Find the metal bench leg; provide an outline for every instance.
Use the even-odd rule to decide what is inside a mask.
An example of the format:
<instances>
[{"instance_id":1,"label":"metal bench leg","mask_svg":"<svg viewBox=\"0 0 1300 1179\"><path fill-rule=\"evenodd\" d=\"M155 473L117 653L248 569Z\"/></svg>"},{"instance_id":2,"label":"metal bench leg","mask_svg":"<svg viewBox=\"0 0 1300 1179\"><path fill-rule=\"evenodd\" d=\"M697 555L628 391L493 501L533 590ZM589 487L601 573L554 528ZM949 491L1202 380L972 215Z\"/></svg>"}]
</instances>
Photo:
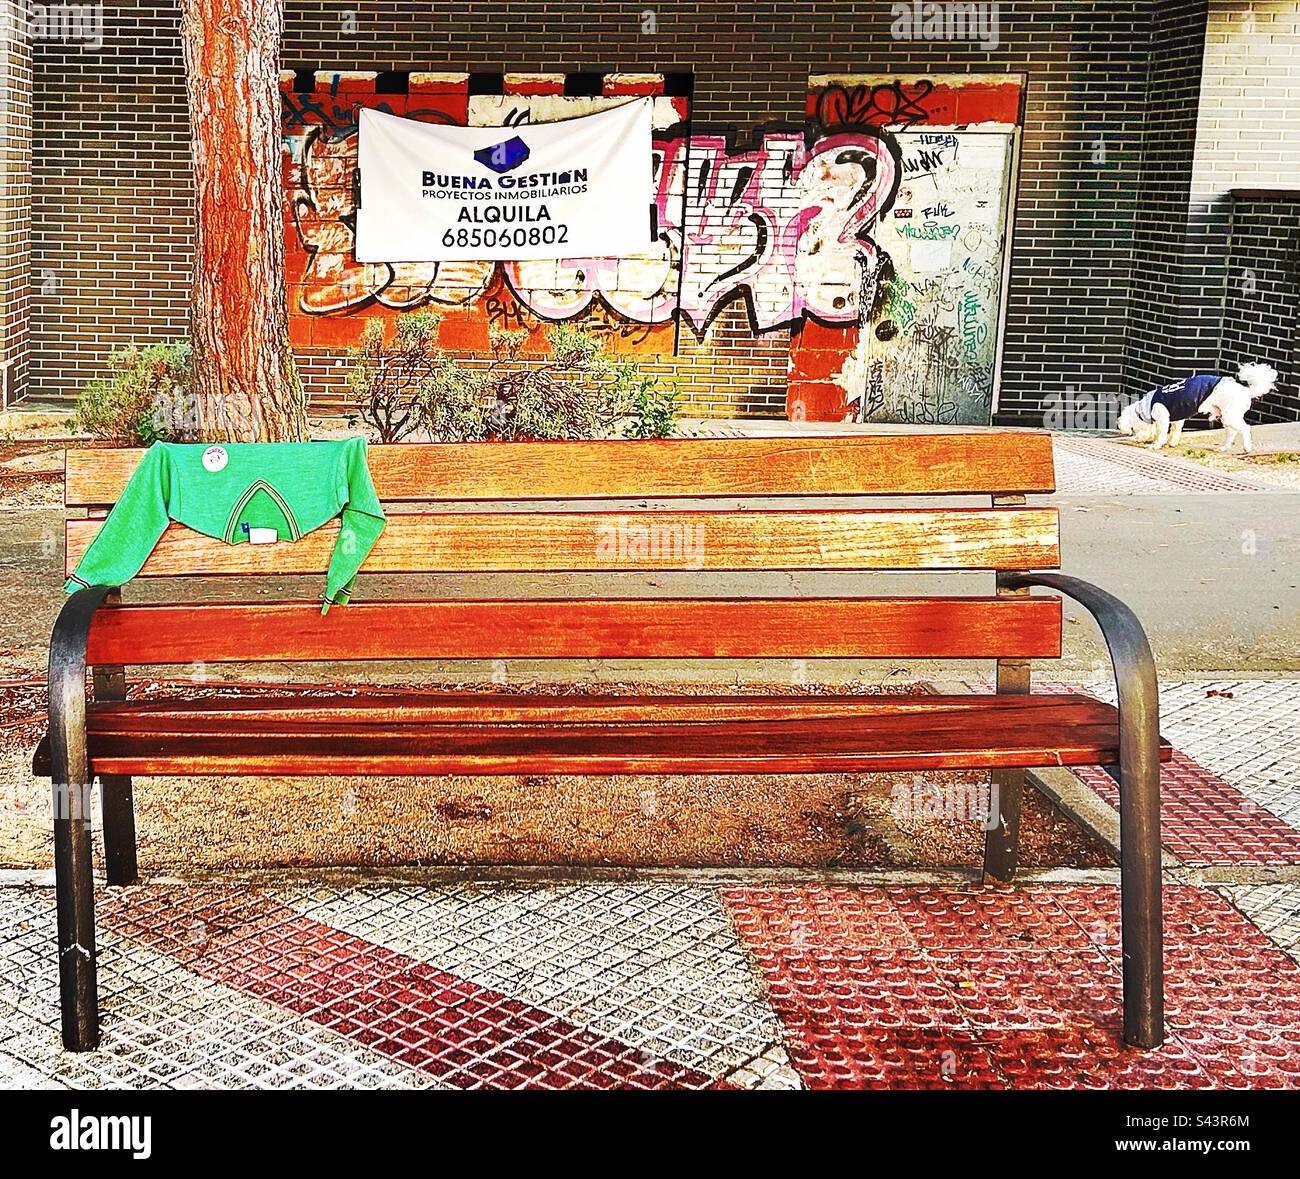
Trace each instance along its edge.
<instances>
[{"instance_id":1,"label":"metal bench leg","mask_svg":"<svg viewBox=\"0 0 1300 1179\"><path fill-rule=\"evenodd\" d=\"M106 882L110 885L131 885L138 882L138 873L132 779L128 776L106 775L100 778Z\"/></svg>"},{"instance_id":2,"label":"metal bench leg","mask_svg":"<svg viewBox=\"0 0 1300 1179\"><path fill-rule=\"evenodd\" d=\"M995 770L991 774L989 825L986 834L982 878L984 884L1011 884L1017 871L1021 802L1026 776L1024 769ZM1030 667L1028 661L1005 659L997 663L997 690L999 694L1027 694L1030 689Z\"/></svg>"},{"instance_id":3,"label":"metal bench leg","mask_svg":"<svg viewBox=\"0 0 1300 1179\"><path fill-rule=\"evenodd\" d=\"M1124 1006L1124 1040L1140 1048L1157 1048L1164 1040L1162 869L1160 824L1159 711L1157 674L1149 642L1134 612L1114 596L1079 579L1060 574L999 573L999 590L1043 586L1065 594L1084 605L1099 623L1115 672L1119 717L1122 958Z\"/></svg>"},{"instance_id":4,"label":"metal bench leg","mask_svg":"<svg viewBox=\"0 0 1300 1179\"><path fill-rule=\"evenodd\" d=\"M79 1051L94 1049L99 1045L94 910L94 891L89 806L90 784L83 782L56 782L53 788L56 813L54 824L57 923L63 1044L68 1050Z\"/></svg>"},{"instance_id":5,"label":"metal bench leg","mask_svg":"<svg viewBox=\"0 0 1300 1179\"><path fill-rule=\"evenodd\" d=\"M1120 725L1120 785L1121 901L1124 1010L1124 1037L1127 1043L1141 1048L1157 1048L1164 1040L1162 870L1160 824L1158 714L1153 671L1150 693L1138 692L1126 702L1121 690Z\"/></svg>"},{"instance_id":6,"label":"metal bench leg","mask_svg":"<svg viewBox=\"0 0 1300 1179\"><path fill-rule=\"evenodd\" d=\"M94 1049L99 1043L91 826L91 783L86 760L83 688L78 702L63 701L50 707L52 783L54 824L57 925L63 1044L74 1051Z\"/></svg>"},{"instance_id":7,"label":"metal bench leg","mask_svg":"<svg viewBox=\"0 0 1300 1179\"><path fill-rule=\"evenodd\" d=\"M84 1051L99 1046L91 827L91 788L86 745L86 641L92 617L106 591L103 586L79 591L64 604L51 636L49 668L49 726L54 824L57 923L63 1043L69 1050Z\"/></svg>"},{"instance_id":8,"label":"metal bench leg","mask_svg":"<svg viewBox=\"0 0 1300 1179\"><path fill-rule=\"evenodd\" d=\"M988 885L1008 885L1013 882L1018 866L1018 852L1021 800L1026 777L1025 770L1000 770L991 772L989 825L986 834L981 883Z\"/></svg>"},{"instance_id":9,"label":"metal bench leg","mask_svg":"<svg viewBox=\"0 0 1300 1179\"><path fill-rule=\"evenodd\" d=\"M100 778L106 880L109 885L130 885L138 882L137 852L132 780L129 776L105 775ZM125 670L122 666L95 666L93 674L95 700L124 700L126 696ZM113 603L121 594L106 595L105 604Z\"/></svg>"}]
</instances>

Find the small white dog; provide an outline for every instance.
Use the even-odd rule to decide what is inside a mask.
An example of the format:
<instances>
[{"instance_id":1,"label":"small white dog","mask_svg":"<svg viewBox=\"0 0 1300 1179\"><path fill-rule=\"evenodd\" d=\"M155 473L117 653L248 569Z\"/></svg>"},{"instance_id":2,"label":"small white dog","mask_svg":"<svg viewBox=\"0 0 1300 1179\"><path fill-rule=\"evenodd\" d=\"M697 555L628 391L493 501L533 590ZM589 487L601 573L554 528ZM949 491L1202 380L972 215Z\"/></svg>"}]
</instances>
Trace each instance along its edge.
<instances>
[{"instance_id":1,"label":"small white dog","mask_svg":"<svg viewBox=\"0 0 1300 1179\"><path fill-rule=\"evenodd\" d=\"M1252 451L1251 432L1244 418L1253 401L1272 392L1278 377L1277 371L1265 363L1246 363L1239 368L1237 379L1200 374L1187 377L1151 391L1142 398L1129 404L1120 414L1117 427L1121 435L1137 435L1154 449L1178 445L1184 422L1195 414L1204 414L1223 423L1226 435L1221 451L1233 450L1238 437L1243 441L1246 454Z\"/></svg>"}]
</instances>

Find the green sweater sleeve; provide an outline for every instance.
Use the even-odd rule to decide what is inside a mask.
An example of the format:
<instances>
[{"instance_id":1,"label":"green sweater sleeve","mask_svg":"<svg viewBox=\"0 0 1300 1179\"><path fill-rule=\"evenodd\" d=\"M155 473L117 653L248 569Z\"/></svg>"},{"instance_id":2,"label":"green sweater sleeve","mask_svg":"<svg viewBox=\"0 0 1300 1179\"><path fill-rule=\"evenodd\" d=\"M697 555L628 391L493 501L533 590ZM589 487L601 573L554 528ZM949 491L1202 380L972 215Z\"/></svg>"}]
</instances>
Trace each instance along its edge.
<instances>
[{"instance_id":1,"label":"green sweater sleeve","mask_svg":"<svg viewBox=\"0 0 1300 1179\"><path fill-rule=\"evenodd\" d=\"M370 476L366 460L366 443L364 438L348 439L343 449L338 476L343 485L341 493L344 498L340 529L331 557L327 572L325 597L322 613L326 613L331 604L342 604L348 601L358 569L370 552L385 526L385 516Z\"/></svg>"},{"instance_id":2,"label":"green sweater sleeve","mask_svg":"<svg viewBox=\"0 0 1300 1179\"><path fill-rule=\"evenodd\" d=\"M136 575L145 563L169 523L169 506L172 480L168 455L164 447L156 442L146 453L90 545L83 554L73 573L64 584L64 591L70 593L89 585L120 586Z\"/></svg>"}]
</instances>

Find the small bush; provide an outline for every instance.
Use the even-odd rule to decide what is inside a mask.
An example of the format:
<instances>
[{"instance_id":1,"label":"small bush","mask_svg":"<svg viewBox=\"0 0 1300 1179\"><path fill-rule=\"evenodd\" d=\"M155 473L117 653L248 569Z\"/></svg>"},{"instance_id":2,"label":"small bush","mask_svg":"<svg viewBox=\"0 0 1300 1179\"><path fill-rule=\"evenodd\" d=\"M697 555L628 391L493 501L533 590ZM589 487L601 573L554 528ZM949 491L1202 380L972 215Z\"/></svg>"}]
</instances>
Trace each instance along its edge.
<instances>
[{"instance_id":1,"label":"small bush","mask_svg":"<svg viewBox=\"0 0 1300 1179\"><path fill-rule=\"evenodd\" d=\"M360 345L352 350L353 366L348 378L357 414L385 442L396 442L422 428L438 441L593 438L607 434L630 415L629 437L668 437L676 427L676 394L659 394L652 378L642 375L634 362L618 362L605 353L602 342L583 328L556 324L547 332L548 354L524 356L525 331L496 331L490 335L492 354L485 366L468 364L436 347L439 317L429 310L401 317L391 342L378 322L368 324Z\"/></svg>"},{"instance_id":2,"label":"small bush","mask_svg":"<svg viewBox=\"0 0 1300 1179\"><path fill-rule=\"evenodd\" d=\"M108 358L109 376L90 381L79 395L71 425L74 430L103 439L133 445L145 445L184 436L192 405L191 349L187 341L138 347L134 345L112 352Z\"/></svg>"},{"instance_id":3,"label":"small bush","mask_svg":"<svg viewBox=\"0 0 1300 1179\"><path fill-rule=\"evenodd\" d=\"M631 420L624 429L625 437L639 439L655 439L671 437L677 430L680 394L677 389L662 391L657 388L653 380L645 379L634 391L630 411Z\"/></svg>"},{"instance_id":4,"label":"small bush","mask_svg":"<svg viewBox=\"0 0 1300 1179\"><path fill-rule=\"evenodd\" d=\"M444 357L435 345L440 317L431 311L424 310L400 316L392 341L387 340L383 322L371 319L366 324L359 345L349 350L354 363L347 378L353 404L360 418L375 430L381 443L397 442L414 431L420 424L422 394L425 385L435 377Z\"/></svg>"}]
</instances>

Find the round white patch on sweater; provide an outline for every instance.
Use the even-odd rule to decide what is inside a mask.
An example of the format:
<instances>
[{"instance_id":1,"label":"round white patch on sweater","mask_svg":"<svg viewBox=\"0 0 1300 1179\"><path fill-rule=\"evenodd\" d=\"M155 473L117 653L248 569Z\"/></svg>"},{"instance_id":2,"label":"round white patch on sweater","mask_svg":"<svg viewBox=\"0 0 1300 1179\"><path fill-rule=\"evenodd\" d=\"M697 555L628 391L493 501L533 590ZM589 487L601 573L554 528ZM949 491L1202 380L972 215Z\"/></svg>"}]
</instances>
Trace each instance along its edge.
<instances>
[{"instance_id":1,"label":"round white patch on sweater","mask_svg":"<svg viewBox=\"0 0 1300 1179\"><path fill-rule=\"evenodd\" d=\"M213 474L225 468L228 462L228 455L225 449L217 444L206 449L202 456L202 463L205 469Z\"/></svg>"}]
</instances>

